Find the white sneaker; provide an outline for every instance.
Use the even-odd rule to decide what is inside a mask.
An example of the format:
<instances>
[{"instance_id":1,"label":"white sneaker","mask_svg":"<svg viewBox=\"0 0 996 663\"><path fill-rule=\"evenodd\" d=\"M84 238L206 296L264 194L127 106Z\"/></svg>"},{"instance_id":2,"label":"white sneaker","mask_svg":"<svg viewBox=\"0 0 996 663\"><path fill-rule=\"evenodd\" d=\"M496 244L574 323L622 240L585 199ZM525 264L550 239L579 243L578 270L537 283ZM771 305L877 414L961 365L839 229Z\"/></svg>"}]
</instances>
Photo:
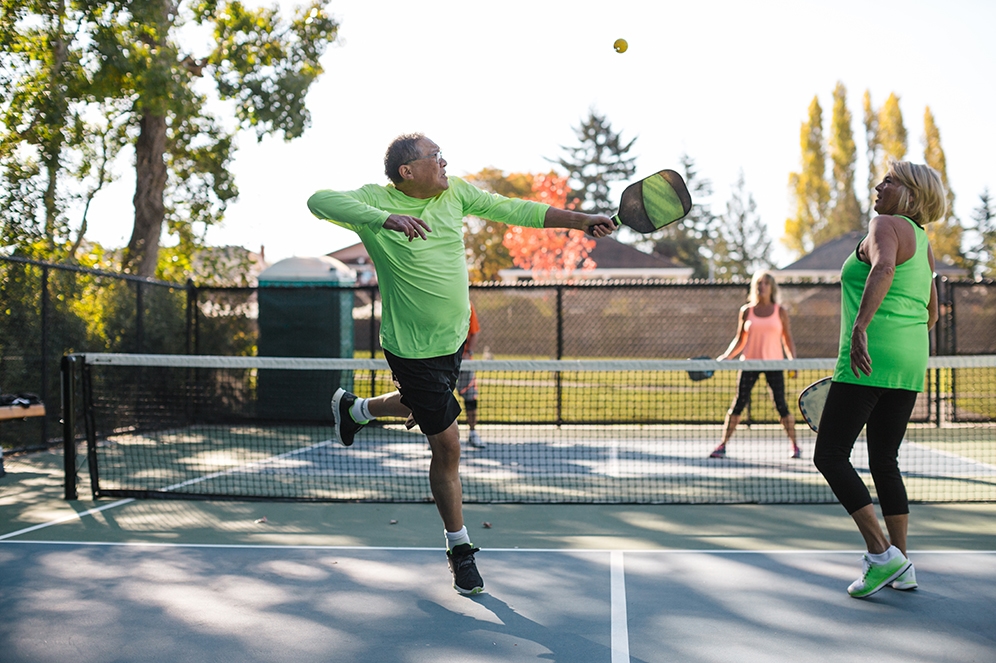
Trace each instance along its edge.
<instances>
[{"instance_id":1,"label":"white sneaker","mask_svg":"<svg viewBox=\"0 0 996 663\"><path fill-rule=\"evenodd\" d=\"M468 444L475 448L484 448L487 446L476 431L470 431L468 438Z\"/></svg>"},{"instance_id":2,"label":"white sneaker","mask_svg":"<svg viewBox=\"0 0 996 663\"><path fill-rule=\"evenodd\" d=\"M889 548L891 555L885 563L874 563L867 554L863 555L863 571L862 576L851 584L847 591L854 598L864 598L872 595L891 583L910 568L911 564L908 560L895 546Z\"/></svg>"},{"instance_id":3,"label":"white sneaker","mask_svg":"<svg viewBox=\"0 0 996 663\"><path fill-rule=\"evenodd\" d=\"M905 591L915 589L918 587L913 564L911 563L908 569L894 580L891 584L892 589Z\"/></svg>"}]
</instances>

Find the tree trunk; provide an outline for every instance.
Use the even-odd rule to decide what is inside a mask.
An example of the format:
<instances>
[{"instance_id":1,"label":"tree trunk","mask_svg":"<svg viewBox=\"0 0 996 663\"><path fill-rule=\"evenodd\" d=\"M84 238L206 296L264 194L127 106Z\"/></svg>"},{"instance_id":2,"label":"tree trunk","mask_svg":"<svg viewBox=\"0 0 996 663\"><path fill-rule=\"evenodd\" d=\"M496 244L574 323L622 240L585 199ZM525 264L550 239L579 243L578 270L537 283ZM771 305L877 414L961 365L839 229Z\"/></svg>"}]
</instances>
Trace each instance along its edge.
<instances>
[{"instance_id":1,"label":"tree trunk","mask_svg":"<svg viewBox=\"0 0 996 663\"><path fill-rule=\"evenodd\" d=\"M58 177L63 168L61 159L65 135L64 130L68 121L68 103L63 71L68 55L68 47L63 22L63 18L65 11L64 4L60 4L49 37L52 53L52 62L49 77L49 94L52 102L46 105L45 120L48 136L42 143L42 157L47 176L47 184L43 198L45 210L45 235L49 251L53 250L56 244L55 239L61 210L58 200Z\"/></svg>"},{"instance_id":2,"label":"tree trunk","mask_svg":"<svg viewBox=\"0 0 996 663\"><path fill-rule=\"evenodd\" d=\"M133 201L135 212L133 233L125 253L124 266L126 271L141 276L150 277L154 275L157 266L159 243L165 214L164 199L167 171L164 159L166 148L166 119L164 115L144 114L140 120L140 133L136 145L136 189Z\"/></svg>"}]
</instances>

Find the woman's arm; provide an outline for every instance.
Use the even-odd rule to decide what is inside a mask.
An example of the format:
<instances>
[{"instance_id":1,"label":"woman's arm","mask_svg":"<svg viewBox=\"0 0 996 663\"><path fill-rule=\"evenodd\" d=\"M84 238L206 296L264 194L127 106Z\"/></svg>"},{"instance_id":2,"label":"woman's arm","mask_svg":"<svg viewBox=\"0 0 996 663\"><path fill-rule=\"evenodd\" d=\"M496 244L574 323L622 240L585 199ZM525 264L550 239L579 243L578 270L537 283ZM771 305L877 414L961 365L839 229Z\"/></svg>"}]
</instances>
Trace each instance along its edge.
<instances>
[{"instance_id":1,"label":"woman's arm","mask_svg":"<svg viewBox=\"0 0 996 663\"><path fill-rule=\"evenodd\" d=\"M938 299L936 283L932 277L931 281L930 296L927 307L928 311L928 320L927 325L928 331L932 329L936 323L939 317L938 304ZM933 254L930 246L928 243L928 259L932 275L934 273L935 263Z\"/></svg>"},{"instance_id":2,"label":"woman's arm","mask_svg":"<svg viewBox=\"0 0 996 663\"><path fill-rule=\"evenodd\" d=\"M716 358L721 361L731 357L735 356L741 352L746 344L747 339L747 335L745 331L745 325L748 308L748 306L744 306L740 310L738 317L738 327L735 337L725 352Z\"/></svg>"},{"instance_id":3,"label":"woman's arm","mask_svg":"<svg viewBox=\"0 0 996 663\"><path fill-rule=\"evenodd\" d=\"M783 307L779 306L779 313L782 324L782 344L785 350L786 358L793 359L796 357L796 351L790 328L789 316L787 312Z\"/></svg>"},{"instance_id":4,"label":"woman's arm","mask_svg":"<svg viewBox=\"0 0 996 663\"><path fill-rule=\"evenodd\" d=\"M870 223L868 234L861 244L871 266L865 285L856 318L851 333L850 363L853 374L860 378L860 374L870 375L872 371L871 360L868 350L867 328L888 292L894 278L901 238L900 234L904 229L913 235L913 229L905 220L890 216L876 216Z\"/></svg>"}]
</instances>

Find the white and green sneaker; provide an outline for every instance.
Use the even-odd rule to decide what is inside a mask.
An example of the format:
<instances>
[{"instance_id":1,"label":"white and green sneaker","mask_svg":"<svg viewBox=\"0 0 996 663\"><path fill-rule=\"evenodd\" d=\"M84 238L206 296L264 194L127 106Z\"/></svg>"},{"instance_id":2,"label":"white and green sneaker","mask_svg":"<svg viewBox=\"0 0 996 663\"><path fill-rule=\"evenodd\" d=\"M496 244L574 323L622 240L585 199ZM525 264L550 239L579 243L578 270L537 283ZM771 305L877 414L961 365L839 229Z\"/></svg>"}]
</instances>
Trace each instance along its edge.
<instances>
[{"instance_id":1,"label":"white and green sneaker","mask_svg":"<svg viewBox=\"0 0 996 663\"><path fill-rule=\"evenodd\" d=\"M847 590L850 596L857 598L863 598L873 595L903 574L911 567L911 562L894 546L889 548L893 553L889 560L883 563L876 563L870 560L867 554L863 555L863 576L851 584Z\"/></svg>"},{"instance_id":2,"label":"white and green sneaker","mask_svg":"<svg viewBox=\"0 0 996 663\"><path fill-rule=\"evenodd\" d=\"M897 590L906 591L916 589L918 585L916 578L914 566L911 562L907 570L900 575L891 583L891 587Z\"/></svg>"}]
</instances>

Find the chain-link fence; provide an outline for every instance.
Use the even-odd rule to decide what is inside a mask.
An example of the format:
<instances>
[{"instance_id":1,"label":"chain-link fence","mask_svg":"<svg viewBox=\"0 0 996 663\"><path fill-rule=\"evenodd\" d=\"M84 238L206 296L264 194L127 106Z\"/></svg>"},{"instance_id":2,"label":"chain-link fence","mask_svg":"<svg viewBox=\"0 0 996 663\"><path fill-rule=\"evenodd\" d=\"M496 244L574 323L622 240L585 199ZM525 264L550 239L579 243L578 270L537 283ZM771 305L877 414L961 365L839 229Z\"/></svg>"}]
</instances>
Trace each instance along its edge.
<instances>
[{"instance_id":1,"label":"chain-link fence","mask_svg":"<svg viewBox=\"0 0 996 663\"><path fill-rule=\"evenodd\" d=\"M60 415L59 368L61 356L68 352L182 353L186 351L186 288L181 285L82 268L4 257L0 262L0 391L7 394L32 393L41 397L46 406L46 417L5 421L0 424L0 444L7 448L34 447L60 435Z\"/></svg>"},{"instance_id":2,"label":"chain-link fence","mask_svg":"<svg viewBox=\"0 0 996 663\"><path fill-rule=\"evenodd\" d=\"M46 401L47 417L0 423L0 444L9 449L43 445L59 435L59 359L68 352L121 352L255 356L259 342L259 308L256 288L222 288L172 283L13 258L0 258L0 390L4 393L36 392ZM476 346L478 358L586 358L669 359L719 355L735 335L738 309L747 302L748 285L716 282L635 282L493 283L471 285L471 297L480 318L481 332ZM931 336L932 355L996 354L996 281L951 281L937 279L941 317ZM836 356L840 322L840 291L837 283L781 283L778 299L790 315L792 333L799 358ZM315 285L352 294L354 357L382 357L378 339L381 309L378 289L370 286Z\"/></svg>"}]
</instances>

